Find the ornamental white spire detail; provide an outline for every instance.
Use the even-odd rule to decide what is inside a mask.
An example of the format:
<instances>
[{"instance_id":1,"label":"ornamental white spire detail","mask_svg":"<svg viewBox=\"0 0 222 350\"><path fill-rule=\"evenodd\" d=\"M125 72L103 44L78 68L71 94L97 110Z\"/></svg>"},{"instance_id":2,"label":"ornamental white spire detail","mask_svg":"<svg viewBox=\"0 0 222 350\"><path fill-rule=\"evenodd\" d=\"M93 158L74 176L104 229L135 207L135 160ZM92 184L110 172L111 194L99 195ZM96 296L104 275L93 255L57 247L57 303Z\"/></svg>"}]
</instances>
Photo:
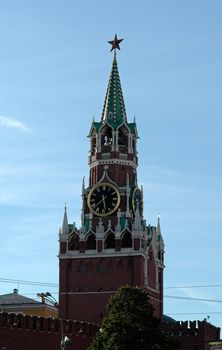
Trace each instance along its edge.
<instances>
[{"instance_id":1,"label":"ornamental white spire detail","mask_svg":"<svg viewBox=\"0 0 222 350\"><path fill-rule=\"evenodd\" d=\"M62 226L61 233L62 234L68 235L69 231L68 225L67 210L66 204L65 203L64 213Z\"/></svg>"}]
</instances>

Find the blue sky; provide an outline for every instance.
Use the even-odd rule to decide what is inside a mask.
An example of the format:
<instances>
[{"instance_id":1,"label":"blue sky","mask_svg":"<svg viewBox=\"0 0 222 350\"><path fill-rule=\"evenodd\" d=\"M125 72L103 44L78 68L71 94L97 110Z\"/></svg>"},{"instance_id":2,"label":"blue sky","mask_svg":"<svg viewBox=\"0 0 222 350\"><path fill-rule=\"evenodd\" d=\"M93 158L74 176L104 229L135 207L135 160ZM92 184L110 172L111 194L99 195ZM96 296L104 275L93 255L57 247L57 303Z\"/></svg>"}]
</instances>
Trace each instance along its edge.
<instances>
[{"instance_id":1,"label":"blue sky","mask_svg":"<svg viewBox=\"0 0 222 350\"><path fill-rule=\"evenodd\" d=\"M54 1L14 0L0 3L0 223L1 231L0 278L58 283L58 232L62 219L64 205L67 201L69 222L80 223L81 202L80 198L82 177L88 175L88 141L87 136L93 116L100 120L112 59L107 41L113 39L115 33L124 40L118 53L118 62L128 119L136 117L140 139L138 178L144 187L145 207L145 217L150 224L155 225L159 212L165 243L165 312L178 319L202 319L209 314L211 323L222 327L222 287L182 288L188 286L222 285L221 271L222 219L221 151L222 107L221 103L222 77L222 4L220 0L152 1L98 1ZM20 293L35 297L36 292L45 291L47 287L19 284ZM18 283L7 283L0 280L0 294L9 293ZM221 300L221 303L175 299L168 296ZM58 288L48 286L51 292L56 292ZM181 288L166 289L173 286Z\"/></svg>"}]
</instances>

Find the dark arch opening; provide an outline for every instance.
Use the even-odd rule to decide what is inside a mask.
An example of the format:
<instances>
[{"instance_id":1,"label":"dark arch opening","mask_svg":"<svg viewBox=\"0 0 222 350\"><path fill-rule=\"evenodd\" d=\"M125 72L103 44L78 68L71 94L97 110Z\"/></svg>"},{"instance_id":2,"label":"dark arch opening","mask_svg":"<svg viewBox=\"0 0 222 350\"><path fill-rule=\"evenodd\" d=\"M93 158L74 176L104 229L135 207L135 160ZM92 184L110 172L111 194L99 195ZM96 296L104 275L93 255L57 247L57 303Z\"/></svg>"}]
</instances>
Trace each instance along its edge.
<instances>
[{"instance_id":1,"label":"dark arch opening","mask_svg":"<svg viewBox=\"0 0 222 350\"><path fill-rule=\"evenodd\" d=\"M121 247L124 248L131 248L132 246L132 238L131 233L127 231L123 236L121 242Z\"/></svg>"},{"instance_id":2,"label":"dark arch opening","mask_svg":"<svg viewBox=\"0 0 222 350\"><path fill-rule=\"evenodd\" d=\"M114 233L111 233L107 235L104 246L105 249L114 249L115 247L115 237Z\"/></svg>"},{"instance_id":3,"label":"dark arch opening","mask_svg":"<svg viewBox=\"0 0 222 350\"><path fill-rule=\"evenodd\" d=\"M112 261L110 258L107 262L107 271L109 271L109 272L113 270L113 266Z\"/></svg>"},{"instance_id":4,"label":"dark arch opening","mask_svg":"<svg viewBox=\"0 0 222 350\"><path fill-rule=\"evenodd\" d=\"M78 261L77 264L77 272L83 272L84 270L84 266L82 261Z\"/></svg>"},{"instance_id":5,"label":"dark arch opening","mask_svg":"<svg viewBox=\"0 0 222 350\"><path fill-rule=\"evenodd\" d=\"M91 154L94 155L96 150L96 137L95 136L91 138Z\"/></svg>"},{"instance_id":6,"label":"dark arch opening","mask_svg":"<svg viewBox=\"0 0 222 350\"><path fill-rule=\"evenodd\" d=\"M126 130L124 133L123 131L121 128L118 132L118 144L121 146L128 146L128 137L126 133Z\"/></svg>"},{"instance_id":7,"label":"dark arch opening","mask_svg":"<svg viewBox=\"0 0 222 350\"><path fill-rule=\"evenodd\" d=\"M104 132L102 136L102 145L106 145L105 146L113 144L112 143L112 131L111 127L107 127L107 128Z\"/></svg>"},{"instance_id":8,"label":"dark arch opening","mask_svg":"<svg viewBox=\"0 0 222 350\"><path fill-rule=\"evenodd\" d=\"M118 271L122 271L123 267L123 263L121 258L120 257L117 261L117 269Z\"/></svg>"},{"instance_id":9,"label":"dark arch opening","mask_svg":"<svg viewBox=\"0 0 222 350\"><path fill-rule=\"evenodd\" d=\"M87 237L86 244L86 250L95 250L96 248L96 240L94 235L92 234L91 234Z\"/></svg>"},{"instance_id":10,"label":"dark arch opening","mask_svg":"<svg viewBox=\"0 0 222 350\"><path fill-rule=\"evenodd\" d=\"M74 235L73 233L69 239L68 244L68 250L79 250L79 238L78 234L74 233Z\"/></svg>"}]
</instances>

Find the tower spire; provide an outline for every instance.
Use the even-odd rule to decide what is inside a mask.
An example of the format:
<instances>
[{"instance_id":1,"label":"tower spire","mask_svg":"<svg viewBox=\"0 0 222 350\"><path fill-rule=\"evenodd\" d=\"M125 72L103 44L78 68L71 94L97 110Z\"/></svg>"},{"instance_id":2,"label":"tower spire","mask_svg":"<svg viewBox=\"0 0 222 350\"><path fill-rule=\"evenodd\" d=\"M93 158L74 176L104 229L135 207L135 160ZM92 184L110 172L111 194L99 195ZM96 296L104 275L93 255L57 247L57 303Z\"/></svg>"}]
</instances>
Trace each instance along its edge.
<instances>
[{"instance_id":1,"label":"tower spire","mask_svg":"<svg viewBox=\"0 0 222 350\"><path fill-rule=\"evenodd\" d=\"M120 50L119 43L124 39L118 39L116 34L114 40L108 42L112 45L111 51L114 50L114 54L112 66L108 85L105 98L102 115L102 121L108 120L112 123L120 124L124 120L126 120L126 114L124 100L120 80L116 56L116 49Z\"/></svg>"},{"instance_id":2,"label":"tower spire","mask_svg":"<svg viewBox=\"0 0 222 350\"><path fill-rule=\"evenodd\" d=\"M157 219L157 234L161 236L161 232L160 221L160 214L158 214Z\"/></svg>"},{"instance_id":3,"label":"tower spire","mask_svg":"<svg viewBox=\"0 0 222 350\"><path fill-rule=\"evenodd\" d=\"M68 222L67 213L66 202L65 204L64 213L62 226L61 233L64 234L68 234L69 231L68 226Z\"/></svg>"}]
</instances>

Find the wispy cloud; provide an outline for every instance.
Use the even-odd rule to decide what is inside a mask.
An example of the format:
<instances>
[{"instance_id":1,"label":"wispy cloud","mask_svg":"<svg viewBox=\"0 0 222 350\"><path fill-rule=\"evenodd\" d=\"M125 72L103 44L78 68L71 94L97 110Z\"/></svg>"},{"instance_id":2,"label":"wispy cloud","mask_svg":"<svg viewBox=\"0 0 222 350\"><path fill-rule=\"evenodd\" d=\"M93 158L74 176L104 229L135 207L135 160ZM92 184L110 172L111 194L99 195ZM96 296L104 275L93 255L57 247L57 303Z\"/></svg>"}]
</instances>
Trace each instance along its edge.
<instances>
[{"instance_id":1,"label":"wispy cloud","mask_svg":"<svg viewBox=\"0 0 222 350\"><path fill-rule=\"evenodd\" d=\"M17 129L27 132L31 130L29 128L26 124L21 122L14 118L8 117L7 117L0 115L0 127L14 128Z\"/></svg>"},{"instance_id":2,"label":"wispy cloud","mask_svg":"<svg viewBox=\"0 0 222 350\"><path fill-rule=\"evenodd\" d=\"M212 309L218 309L220 305L221 304L216 303L211 301L210 300L215 300L215 299L218 300L218 297L214 295L215 294L211 292L210 294L205 292L205 294L204 294L198 290L197 290L194 288L192 288L186 289L182 287L178 289L184 293L187 297L196 299L200 299L196 301L199 302L208 306ZM209 301L207 300L208 299L209 299Z\"/></svg>"}]
</instances>

